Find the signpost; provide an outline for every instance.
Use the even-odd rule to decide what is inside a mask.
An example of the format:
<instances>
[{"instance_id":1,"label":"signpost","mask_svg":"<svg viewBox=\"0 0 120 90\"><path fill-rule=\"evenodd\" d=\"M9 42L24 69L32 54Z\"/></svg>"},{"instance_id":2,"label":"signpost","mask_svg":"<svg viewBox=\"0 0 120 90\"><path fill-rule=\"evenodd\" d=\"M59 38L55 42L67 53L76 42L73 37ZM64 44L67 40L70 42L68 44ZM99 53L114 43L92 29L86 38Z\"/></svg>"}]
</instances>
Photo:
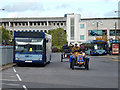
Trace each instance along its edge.
<instances>
[{"instance_id":1,"label":"signpost","mask_svg":"<svg viewBox=\"0 0 120 90\"><path fill-rule=\"evenodd\" d=\"M119 54L119 44L112 44L112 54Z\"/></svg>"}]
</instances>

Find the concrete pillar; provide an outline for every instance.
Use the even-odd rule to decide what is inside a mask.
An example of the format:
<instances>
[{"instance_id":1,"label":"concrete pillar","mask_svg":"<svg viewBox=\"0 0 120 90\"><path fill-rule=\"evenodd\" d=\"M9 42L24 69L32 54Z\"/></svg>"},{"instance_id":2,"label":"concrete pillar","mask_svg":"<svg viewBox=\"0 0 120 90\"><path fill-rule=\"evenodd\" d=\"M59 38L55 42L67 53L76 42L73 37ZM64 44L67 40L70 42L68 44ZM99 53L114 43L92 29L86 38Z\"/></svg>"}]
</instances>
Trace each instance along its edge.
<instances>
[{"instance_id":1,"label":"concrete pillar","mask_svg":"<svg viewBox=\"0 0 120 90\"><path fill-rule=\"evenodd\" d=\"M30 26L29 20L27 23L28 23L28 26Z\"/></svg>"},{"instance_id":2,"label":"concrete pillar","mask_svg":"<svg viewBox=\"0 0 120 90\"><path fill-rule=\"evenodd\" d=\"M34 26L34 23L32 23L32 26Z\"/></svg>"},{"instance_id":3,"label":"concrete pillar","mask_svg":"<svg viewBox=\"0 0 120 90\"><path fill-rule=\"evenodd\" d=\"M11 24L9 21L9 28Z\"/></svg>"},{"instance_id":4,"label":"concrete pillar","mask_svg":"<svg viewBox=\"0 0 120 90\"><path fill-rule=\"evenodd\" d=\"M45 22L44 25L45 27Z\"/></svg>"},{"instance_id":5,"label":"concrete pillar","mask_svg":"<svg viewBox=\"0 0 120 90\"><path fill-rule=\"evenodd\" d=\"M110 34L109 36L110 31L111 30L107 29L107 39L110 39Z\"/></svg>"},{"instance_id":6,"label":"concrete pillar","mask_svg":"<svg viewBox=\"0 0 120 90\"><path fill-rule=\"evenodd\" d=\"M47 22L47 26L49 26L48 20Z\"/></svg>"},{"instance_id":7,"label":"concrete pillar","mask_svg":"<svg viewBox=\"0 0 120 90\"><path fill-rule=\"evenodd\" d=\"M40 23L40 27L42 25L41 21Z\"/></svg>"},{"instance_id":8,"label":"concrete pillar","mask_svg":"<svg viewBox=\"0 0 120 90\"><path fill-rule=\"evenodd\" d=\"M36 21L36 26L38 26L38 23Z\"/></svg>"}]
</instances>

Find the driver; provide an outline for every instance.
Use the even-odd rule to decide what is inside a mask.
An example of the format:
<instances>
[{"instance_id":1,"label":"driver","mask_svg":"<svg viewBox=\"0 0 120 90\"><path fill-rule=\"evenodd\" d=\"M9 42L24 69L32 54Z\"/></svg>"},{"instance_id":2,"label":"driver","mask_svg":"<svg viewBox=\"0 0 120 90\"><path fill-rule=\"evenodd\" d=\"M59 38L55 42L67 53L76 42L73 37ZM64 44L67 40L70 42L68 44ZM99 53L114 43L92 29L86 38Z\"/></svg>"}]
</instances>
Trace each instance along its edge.
<instances>
[{"instance_id":1,"label":"driver","mask_svg":"<svg viewBox=\"0 0 120 90\"><path fill-rule=\"evenodd\" d=\"M75 43L75 45L72 49L73 54L74 52L79 50L79 46L78 48L77 43Z\"/></svg>"}]
</instances>

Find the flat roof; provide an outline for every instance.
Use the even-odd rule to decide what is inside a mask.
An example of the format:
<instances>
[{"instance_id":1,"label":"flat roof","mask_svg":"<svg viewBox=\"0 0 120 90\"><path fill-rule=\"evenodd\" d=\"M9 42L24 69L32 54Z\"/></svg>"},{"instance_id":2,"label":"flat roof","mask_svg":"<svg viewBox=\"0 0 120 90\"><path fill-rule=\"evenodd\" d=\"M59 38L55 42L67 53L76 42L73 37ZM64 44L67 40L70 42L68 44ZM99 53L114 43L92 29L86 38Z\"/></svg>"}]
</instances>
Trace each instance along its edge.
<instances>
[{"instance_id":1,"label":"flat roof","mask_svg":"<svg viewBox=\"0 0 120 90\"><path fill-rule=\"evenodd\" d=\"M81 18L81 20L103 20L106 19L104 20L109 19L120 19L120 17L111 17L109 18Z\"/></svg>"}]
</instances>

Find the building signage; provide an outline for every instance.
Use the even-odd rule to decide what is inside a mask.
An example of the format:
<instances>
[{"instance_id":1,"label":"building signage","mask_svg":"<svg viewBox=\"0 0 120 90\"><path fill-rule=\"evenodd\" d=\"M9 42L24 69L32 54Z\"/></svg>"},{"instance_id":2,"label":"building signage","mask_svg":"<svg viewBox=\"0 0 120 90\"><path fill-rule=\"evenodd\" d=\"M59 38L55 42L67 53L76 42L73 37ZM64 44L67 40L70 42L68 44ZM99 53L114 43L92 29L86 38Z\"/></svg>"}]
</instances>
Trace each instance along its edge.
<instances>
[{"instance_id":1,"label":"building signage","mask_svg":"<svg viewBox=\"0 0 120 90\"><path fill-rule=\"evenodd\" d=\"M119 44L112 44L112 54L119 54Z\"/></svg>"}]
</instances>

